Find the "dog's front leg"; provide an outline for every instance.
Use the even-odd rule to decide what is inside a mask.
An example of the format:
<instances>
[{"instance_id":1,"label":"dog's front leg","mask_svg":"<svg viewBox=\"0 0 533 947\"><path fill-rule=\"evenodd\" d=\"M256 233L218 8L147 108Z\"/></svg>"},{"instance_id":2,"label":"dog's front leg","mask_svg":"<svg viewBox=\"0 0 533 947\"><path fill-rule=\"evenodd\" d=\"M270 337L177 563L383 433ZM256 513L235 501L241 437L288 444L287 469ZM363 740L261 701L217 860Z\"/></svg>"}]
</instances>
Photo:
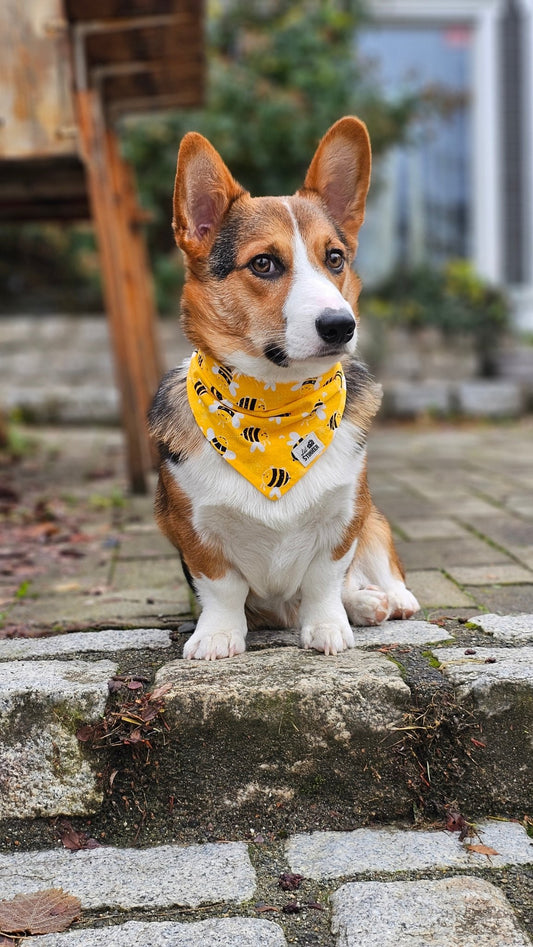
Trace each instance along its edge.
<instances>
[{"instance_id":1,"label":"dog's front leg","mask_svg":"<svg viewBox=\"0 0 533 947\"><path fill-rule=\"evenodd\" d=\"M314 649L328 655L336 654L354 646L354 638L342 600L342 590L345 574L354 551L350 550L348 554L336 561L331 559L331 554L323 553L315 558L308 569L301 587L301 601L299 613L301 646L306 649Z\"/></svg>"},{"instance_id":2,"label":"dog's front leg","mask_svg":"<svg viewBox=\"0 0 533 947\"><path fill-rule=\"evenodd\" d=\"M195 631L185 645L183 653L184 658L213 660L232 656L244 652L247 627L244 607L249 590L248 584L236 571L230 570L221 578L211 579L204 576L194 579L194 587L202 609Z\"/></svg>"}]
</instances>

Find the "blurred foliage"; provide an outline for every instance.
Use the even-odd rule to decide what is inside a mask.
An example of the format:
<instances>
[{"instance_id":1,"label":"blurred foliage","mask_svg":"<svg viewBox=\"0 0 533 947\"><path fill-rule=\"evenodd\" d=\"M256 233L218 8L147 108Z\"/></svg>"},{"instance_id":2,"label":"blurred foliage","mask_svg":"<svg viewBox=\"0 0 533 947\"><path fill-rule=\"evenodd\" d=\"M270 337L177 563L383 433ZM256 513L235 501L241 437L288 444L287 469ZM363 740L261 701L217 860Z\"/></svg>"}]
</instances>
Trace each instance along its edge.
<instances>
[{"instance_id":1,"label":"blurred foliage","mask_svg":"<svg viewBox=\"0 0 533 947\"><path fill-rule=\"evenodd\" d=\"M99 273L100 266L92 227L89 223L77 225L22 223L0 226L0 313L24 312L37 314L55 311L74 313L102 311L103 307Z\"/></svg>"},{"instance_id":2,"label":"blurred foliage","mask_svg":"<svg viewBox=\"0 0 533 947\"><path fill-rule=\"evenodd\" d=\"M223 156L236 178L255 195L291 193L301 184L318 140L332 123L345 114L357 114L367 122L376 156L406 135L410 118L421 103L408 94L393 101L385 101L370 63L358 60L356 36L366 21L364 0L221 0L213 0L208 5L206 55L208 70L205 107L122 121L120 130L124 152L134 165L143 206L151 216L147 236L156 286L158 308L162 312L175 311L184 270L171 233L172 195L178 145L185 131L196 130L207 136ZM87 227L37 226L0 228L0 283L3 311L16 307L17 299L36 312L46 305L72 312L102 307L96 276L94 242Z\"/></svg>"},{"instance_id":3,"label":"blurred foliage","mask_svg":"<svg viewBox=\"0 0 533 947\"><path fill-rule=\"evenodd\" d=\"M473 338L478 358L480 375L490 376L496 373L495 358L500 340L510 322L510 310L509 303L502 291L481 279L467 260L452 260L442 269L420 267L412 269L398 268L387 279L374 289L373 294L365 302L365 312L368 317L379 321L382 325L399 326L414 330L429 326L437 328L446 336L466 334Z\"/></svg>"}]
</instances>

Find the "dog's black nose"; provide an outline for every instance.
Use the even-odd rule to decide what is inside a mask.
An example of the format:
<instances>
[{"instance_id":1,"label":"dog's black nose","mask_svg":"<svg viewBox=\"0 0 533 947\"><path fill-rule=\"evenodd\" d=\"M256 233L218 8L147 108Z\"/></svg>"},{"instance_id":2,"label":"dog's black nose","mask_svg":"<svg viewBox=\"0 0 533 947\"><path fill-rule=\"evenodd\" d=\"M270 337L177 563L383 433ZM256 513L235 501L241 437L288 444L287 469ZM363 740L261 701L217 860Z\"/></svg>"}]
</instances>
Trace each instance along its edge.
<instances>
[{"instance_id":1,"label":"dog's black nose","mask_svg":"<svg viewBox=\"0 0 533 947\"><path fill-rule=\"evenodd\" d=\"M316 320L315 324L318 334L322 340L331 345L342 345L348 342L354 334L355 328L355 320L351 313L345 309L336 309L326 308Z\"/></svg>"}]
</instances>

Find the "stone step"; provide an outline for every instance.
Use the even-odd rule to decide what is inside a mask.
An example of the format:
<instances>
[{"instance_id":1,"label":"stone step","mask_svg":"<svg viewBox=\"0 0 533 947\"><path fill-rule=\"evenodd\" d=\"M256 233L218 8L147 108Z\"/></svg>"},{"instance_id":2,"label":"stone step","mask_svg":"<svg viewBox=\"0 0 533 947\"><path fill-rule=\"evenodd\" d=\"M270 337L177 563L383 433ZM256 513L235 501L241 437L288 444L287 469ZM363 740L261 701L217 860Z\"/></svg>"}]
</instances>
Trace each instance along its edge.
<instances>
[{"instance_id":1,"label":"stone step","mask_svg":"<svg viewBox=\"0 0 533 947\"><path fill-rule=\"evenodd\" d=\"M513 897L533 865L533 845L524 828L517 823L489 820L474 826L475 836L462 842L457 834L438 829L421 831L392 826L348 832L317 832L289 837L284 846L266 842L261 850L240 842L184 846L170 845L136 849L99 848L72 853L58 849L0 854L0 899L58 886L81 899L83 914L72 931L31 938L24 942L36 947L97 947L146 943L153 947L169 943L180 947L257 947L283 947L288 943L326 947L388 947L425 947L429 943L445 947L524 947L531 943L521 923L532 925L533 915L519 896L520 917L513 909L503 889ZM298 891L282 891L278 883L280 868L303 875ZM256 913L266 908L276 917L258 918ZM288 903L296 906L296 914L282 910ZM471 845L483 846L485 851L468 851ZM328 882L318 889L312 879Z\"/></svg>"},{"instance_id":2,"label":"stone step","mask_svg":"<svg viewBox=\"0 0 533 947\"><path fill-rule=\"evenodd\" d=\"M144 944L150 947L259 947L286 947L287 942L280 927L276 924L265 920L234 917L225 917L196 922L183 923L173 922L139 922L133 921L113 927L27 938L24 942L32 947L129 947L133 944Z\"/></svg>"},{"instance_id":3,"label":"stone step","mask_svg":"<svg viewBox=\"0 0 533 947\"><path fill-rule=\"evenodd\" d=\"M46 882L45 887L62 888L81 900L82 909L100 910L104 908L124 911L138 908L145 909L179 907L193 907L220 902L235 904L251 899L256 887L256 878L245 843L234 842L187 846L169 845L138 849L120 849L110 846L71 852L64 849L8 853L0 853L0 890L4 899L37 890Z\"/></svg>"},{"instance_id":4,"label":"stone step","mask_svg":"<svg viewBox=\"0 0 533 947\"><path fill-rule=\"evenodd\" d=\"M507 899L491 884L481 879L458 876L447 880L384 883L376 882L359 883L344 885L333 896L332 930L337 937L336 943L345 947L417 947L491 947L527 947L531 942L519 928Z\"/></svg>"},{"instance_id":5,"label":"stone step","mask_svg":"<svg viewBox=\"0 0 533 947\"><path fill-rule=\"evenodd\" d=\"M533 726L533 653L531 616L475 616L466 629L451 621L446 628L424 621L389 622L378 628L356 630L358 647L341 655L328 657L296 648L294 632L263 633L251 638L252 651L223 662L187 662L178 657L182 642L172 641L166 631L147 629L93 632L31 641L0 641L0 720L3 736L0 746L0 820L96 814L104 820L112 805L121 810L126 783L143 785L157 842L171 839L171 825L195 825L212 822L221 837L238 837L242 824L265 820L273 832L282 829L289 817L298 816L297 828L307 829L304 810L311 805L324 827L334 810L337 827L353 826L353 819L389 821L410 816L414 804L424 807L426 799L440 812L444 801L459 800L463 810L488 815L524 813L530 804L533 776L529 735ZM109 679L126 665L136 667L141 656L157 686L165 685L165 745L154 744L150 757L159 777L146 783L146 764L109 751L92 751L78 742L75 735L80 725L98 720L106 708ZM101 773L114 768L117 792L103 791Z\"/></svg>"}]
</instances>

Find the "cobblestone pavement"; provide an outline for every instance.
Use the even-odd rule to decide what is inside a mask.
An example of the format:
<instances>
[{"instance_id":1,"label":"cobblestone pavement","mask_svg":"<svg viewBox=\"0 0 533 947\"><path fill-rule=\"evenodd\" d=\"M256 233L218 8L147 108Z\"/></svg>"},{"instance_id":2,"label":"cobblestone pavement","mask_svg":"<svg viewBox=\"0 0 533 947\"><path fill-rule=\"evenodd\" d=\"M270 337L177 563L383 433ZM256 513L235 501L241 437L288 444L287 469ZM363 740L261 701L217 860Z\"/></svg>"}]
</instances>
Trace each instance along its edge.
<instances>
[{"instance_id":1,"label":"cobblestone pavement","mask_svg":"<svg viewBox=\"0 0 533 947\"><path fill-rule=\"evenodd\" d=\"M391 520L408 579L423 608L413 620L358 631L357 649L334 658L299 651L293 631L256 634L245 656L211 665L181 661L182 645L191 629L192 603L173 551L154 528L151 497L127 496L120 431L89 426L20 429L29 443L20 462L1 467L4 540L0 562L0 900L54 885L80 897L83 915L70 932L29 938L25 943L42 947L129 945L312 947L524 947L533 933L533 875L531 730L533 717L533 420L507 423L377 425L370 438L370 482L376 502ZM80 724L97 724L111 708L107 682L124 677L122 701L164 685L167 733L139 758L123 747L92 753L76 736ZM64 818L103 845L70 853L58 844Z\"/></svg>"}]
</instances>

